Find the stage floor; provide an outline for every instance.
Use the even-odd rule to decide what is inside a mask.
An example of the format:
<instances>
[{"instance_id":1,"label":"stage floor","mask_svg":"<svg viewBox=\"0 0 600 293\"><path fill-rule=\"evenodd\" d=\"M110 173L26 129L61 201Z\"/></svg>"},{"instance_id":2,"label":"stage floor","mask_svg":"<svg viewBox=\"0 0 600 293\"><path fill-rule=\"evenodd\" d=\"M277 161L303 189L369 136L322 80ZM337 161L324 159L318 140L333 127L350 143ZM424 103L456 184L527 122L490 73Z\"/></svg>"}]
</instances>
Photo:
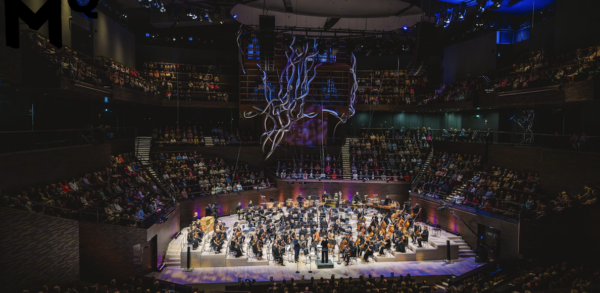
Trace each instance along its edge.
<instances>
[{"instance_id":1,"label":"stage floor","mask_svg":"<svg viewBox=\"0 0 600 293\"><path fill-rule=\"evenodd\" d=\"M237 283L239 279L253 279L258 282L269 281L272 276L275 281L294 278L299 281L302 277L306 279L315 278L330 278L333 273L337 277L357 277L362 274L367 275L390 277L392 273L396 275L426 276L433 275L452 275L457 276L483 265L474 261L474 257L460 257L449 264L442 260L376 262L372 260L368 263L364 263L359 259L347 266L343 262L338 264L337 251L336 247L334 262L334 268L326 269L317 269L314 260L311 265L305 263L306 258L302 255L298 264L289 261L288 255L284 255L285 266L275 265L273 261L263 266L208 267L200 268L194 268L192 272L185 272L178 266L167 266L160 272L156 272L149 275L159 279L180 284L225 283ZM431 236L429 242L444 243L449 238L456 236L442 231L439 235ZM218 218L228 226L232 226L237 220L237 215ZM183 241L184 237L179 237L176 241ZM371 221L368 216L367 222Z\"/></svg>"}]
</instances>

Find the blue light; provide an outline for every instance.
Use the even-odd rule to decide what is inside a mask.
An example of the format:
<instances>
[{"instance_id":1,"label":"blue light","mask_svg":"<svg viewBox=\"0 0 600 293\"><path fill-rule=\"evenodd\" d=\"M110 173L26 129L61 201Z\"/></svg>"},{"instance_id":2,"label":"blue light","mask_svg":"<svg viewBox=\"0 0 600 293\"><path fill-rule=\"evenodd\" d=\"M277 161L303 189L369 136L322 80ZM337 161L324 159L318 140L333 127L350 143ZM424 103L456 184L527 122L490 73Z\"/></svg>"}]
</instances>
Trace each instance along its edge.
<instances>
[{"instance_id":1,"label":"blue light","mask_svg":"<svg viewBox=\"0 0 600 293\"><path fill-rule=\"evenodd\" d=\"M209 14L207 13L206 12L204 17L207 18L209 17Z\"/></svg>"},{"instance_id":2,"label":"blue light","mask_svg":"<svg viewBox=\"0 0 600 293\"><path fill-rule=\"evenodd\" d=\"M108 109L105 109L105 112L108 112Z\"/></svg>"},{"instance_id":3,"label":"blue light","mask_svg":"<svg viewBox=\"0 0 600 293\"><path fill-rule=\"evenodd\" d=\"M189 41L193 41L193 38L191 37L189 37Z\"/></svg>"},{"instance_id":4,"label":"blue light","mask_svg":"<svg viewBox=\"0 0 600 293\"><path fill-rule=\"evenodd\" d=\"M234 19L238 17L237 13L236 15L235 13L233 16Z\"/></svg>"},{"instance_id":5,"label":"blue light","mask_svg":"<svg viewBox=\"0 0 600 293\"><path fill-rule=\"evenodd\" d=\"M104 103L108 103L109 102L109 98L108 97L104 97Z\"/></svg>"},{"instance_id":6,"label":"blue light","mask_svg":"<svg viewBox=\"0 0 600 293\"><path fill-rule=\"evenodd\" d=\"M146 33L145 35L146 37L150 37L150 33Z\"/></svg>"},{"instance_id":7,"label":"blue light","mask_svg":"<svg viewBox=\"0 0 600 293\"><path fill-rule=\"evenodd\" d=\"M403 27L404 30L408 30L408 27L406 26Z\"/></svg>"}]
</instances>

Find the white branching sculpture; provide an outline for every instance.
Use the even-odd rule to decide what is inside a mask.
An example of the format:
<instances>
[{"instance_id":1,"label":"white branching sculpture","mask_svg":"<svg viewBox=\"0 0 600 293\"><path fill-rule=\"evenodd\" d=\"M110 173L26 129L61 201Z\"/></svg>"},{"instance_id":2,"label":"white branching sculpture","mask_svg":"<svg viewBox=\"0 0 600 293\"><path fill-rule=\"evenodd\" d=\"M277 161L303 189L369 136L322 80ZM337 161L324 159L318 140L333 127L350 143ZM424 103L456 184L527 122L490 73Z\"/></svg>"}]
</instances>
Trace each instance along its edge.
<instances>
[{"instance_id":1,"label":"white branching sculpture","mask_svg":"<svg viewBox=\"0 0 600 293\"><path fill-rule=\"evenodd\" d=\"M267 153L265 160L270 157L285 135L295 123L304 118L313 118L317 116L316 112L305 113L305 99L309 92L311 83L317 75L317 68L322 64L317 62L318 51L316 40L313 46L306 44L299 50L294 50L295 37L289 46L290 50L285 53L288 61L279 77L279 91L276 97L272 96L266 72L263 71L264 94L267 104L264 109L254 106L255 112L244 112L244 118L250 118L265 115L264 126L266 130L261 137L262 151ZM344 123L355 114L354 106L355 94L358 88L355 71L355 58L352 54L350 72L354 79L353 85L350 92L349 111L341 115L334 111L326 109L322 110L338 118L339 121L334 130L340 123ZM269 146L268 152L265 150Z\"/></svg>"}]
</instances>

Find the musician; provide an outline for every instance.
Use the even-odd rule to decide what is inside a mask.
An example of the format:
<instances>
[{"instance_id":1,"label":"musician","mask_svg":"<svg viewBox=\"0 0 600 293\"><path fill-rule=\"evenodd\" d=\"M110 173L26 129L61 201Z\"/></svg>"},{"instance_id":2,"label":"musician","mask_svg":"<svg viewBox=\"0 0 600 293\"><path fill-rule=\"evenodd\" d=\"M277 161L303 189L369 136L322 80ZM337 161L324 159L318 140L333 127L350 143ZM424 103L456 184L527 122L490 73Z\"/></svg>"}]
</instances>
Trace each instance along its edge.
<instances>
[{"instance_id":1,"label":"musician","mask_svg":"<svg viewBox=\"0 0 600 293\"><path fill-rule=\"evenodd\" d=\"M416 214L414 215L418 214L421 208L417 202L413 208L413 214Z\"/></svg>"},{"instance_id":2,"label":"musician","mask_svg":"<svg viewBox=\"0 0 600 293\"><path fill-rule=\"evenodd\" d=\"M266 221L265 212L266 212L264 208L262 207L264 206L260 206L259 208L258 215L259 213L259 217L261 220L265 219Z\"/></svg>"},{"instance_id":3,"label":"musician","mask_svg":"<svg viewBox=\"0 0 600 293\"><path fill-rule=\"evenodd\" d=\"M322 202L326 202L326 201L329 197L329 196L326 191L324 191L322 196L321 199Z\"/></svg>"},{"instance_id":4,"label":"musician","mask_svg":"<svg viewBox=\"0 0 600 293\"><path fill-rule=\"evenodd\" d=\"M194 212L194 214L193 219L200 220L200 214L199 216L198 212Z\"/></svg>"},{"instance_id":5,"label":"musician","mask_svg":"<svg viewBox=\"0 0 600 293\"><path fill-rule=\"evenodd\" d=\"M389 197L389 195L386 195L386 197L384 201L384 205L386 206L390 205L392 201Z\"/></svg>"},{"instance_id":6,"label":"musician","mask_svg":"<svg viewBox=\"0 0 600 293\"><path fill-rule=\"evenodd\" d=\"M422 247L422 241L423 241L427 242L428 240L429 232L426 225L423 230L419 238L418 239L418 247Z\"/></svg>"},{"instance_id":7,"label":"musician","mask_svg":"<svg viewBox=\"0 0 600 293\"><path fill-rule=\"evenodd\" d=\"M358 190L353 197L352 199L352 203L355 204L359 203L361 200Z\"/></svg>"},{"instance_id":8,"label":"musician","mask_svg":"<svg viewBox=\"0 0 600 293\"><path fill-rule=\"evenodd\" d=\"M220 240L216 235L212 238L211 242L211 246L214 250L216 254L219 254L221 252L222 246L223 243Z\"/></svg>"},{"instance_id":9,"label":"musician","mask_svg":"<svg viewBox=\"0 0 600 293\"><path fill-rule=\"evenodd\" d=\"M205 215L206 217L211 216L212 216L212 208L211 204L208 204L206 208L205 209Z\"/></svg>"},{"instance_id":10,"label":"musician","mask_svg":"<svg viewBox=\"0 0 600 293\"><path fill-rule=\"evenodd\" d=\"M405 237L401 237L396 239L396 245L395 243L396 252L405 253L406 251L406 244Z\"/></svg>"},{"instance_id":11,"label":"musician","mask_svg":"<svg viewBox=\"0 0 600 293\"><path fill-rule=\"evenodd\" d=\"M257 258L257 260L262 260L263 253L261 248L260 248L259 244L255 239L253 242L252 249L254 254Z\"/></svg>"},{"instance_id":12,"label":"musician","mask_svg":"<svg viewBox=\"0 0 600 293\"><path fill-rule=\"evenodd\" d=\"M235 257L238 258L241 256L242 256L242 252L240 248L239 248L235 239L233 239L232 241L231 239L229 250L232 251L236 252L236 253Z\"/></svg>"},{"instance_id":13,"label":"musician","mask_svg":"<svg viewBox=\"0 0 600 293\"><path fill-rule=\"evenodd\" d=\"M300 241L296 238L295 233L292 238L293 238L293 245L295 261L297 263L299 260L299 253L301 248Z\"/></svg>"},{"instance_id":14,"label":"musician","mask_svg":"<svg viewBox=\"0 0 600 293\"><path fill-rule=\"evenodd\" d=\"M300 194L297 196L297 201L300 203L302 203L303 199L304 201L304 196L303 198L302 194Z\"/></svg>"},{"instance_id":15,"label":"musician","mask_svg":"<svg viewBox=\"0 0 600 293\"><path fill-rule=\"evenodd\" d=\"M321 261L323 263L328 263L328 243L329 245L327 234L322 240L320 244L321 244L322 248L322 252Z\"/></svg>"},{"instance_id":16,"label":"musician","mask_svg":"<svg viewBox=\"0 0 600 293\"><path fill-rule=\"evenodd\" d=\"M412 233L411 234L412 243L415 244L417 239L420 235L421 234L421 230L420 226L415 226Z\"/></svg>"},{"instance_id":17,"label":"musician","mask_svg":"<svg viewBox=\"0 0 600 293\"><path fill-rule=\"evenodd\" d=\"M364 255L363 260L364 262L368 262L368 258L374 255L374 248L370 241L369 242L368 240L367 245Z\"/></svg>"},{"instance_id":18,"label":"musician","mask_svg":"<svg viewBox=\"0 0 600 293\"><path fill-rule=\"evenodd\" d=\"M215 221L216 221L219 215L218 216L219 212L219 207L216 202L214 203L213 204L211 208L212 210L212 216L214 217Z\"/></svg>"},{"instance_id":19,"label":"musician","mask_svg":"<svg viewBox=\"0 0 600 293\"><path fill-rule=\"evenodd\" d=\"M273 245L272 252L275 262L283 266L285 266L281 252L278 244L276 243Z\"/></svg>"},{"instance_id":20,"label":"musician","mask_svg":"<svg viewBox=\"0 0 600 293\"><path fill-rule=\"evenodd\" d=\"M240 201L236 207L236 212L238 216L238 220L242 220L241 219L243 216L243 212L244 214L243 209Z\"/></svg>"},{"instance_id":21,"label":"musician","mask_svg":"<svg viewBox=\"0 0 600 293\"><path fill-rule=\"evenodd\" d=\"M252 204L252 200L250 200L247 206L247 208L252 209L254 205Z\"/></svg>"},{"instance_id":22,"label":"musician","mask_svg":"<svg viewBox=\"0 0 600 293\"><path fill-rule=\"evenodd\" d=\"M379 250L379 254L380 256L384 256L384 250L389 249L387 250L391 249L391 239L388 238L383 240L383 243Z\"/></svg>"},{"instance_id":23,"label":"musician","mask_svg":"<svg viewBox=\"0 0 600 293\"><path fill-rule=\"evenodd\" d=\"M299 232L299 234L301 237L306 235L308 233L304 226L302 226Z\"/></svg>"}]
</instances>

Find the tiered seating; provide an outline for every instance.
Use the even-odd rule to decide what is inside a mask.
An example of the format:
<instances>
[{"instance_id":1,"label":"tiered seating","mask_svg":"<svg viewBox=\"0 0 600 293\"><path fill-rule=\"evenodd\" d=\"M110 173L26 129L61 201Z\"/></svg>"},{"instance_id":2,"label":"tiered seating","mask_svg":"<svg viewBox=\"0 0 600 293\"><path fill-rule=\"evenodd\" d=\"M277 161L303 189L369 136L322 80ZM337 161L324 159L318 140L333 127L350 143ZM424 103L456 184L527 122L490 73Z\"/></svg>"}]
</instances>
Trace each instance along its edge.
<instances>
[{"instance_id":1,"label":"tiered seating","mask_svg":"<svg viewBox=\"0 0 600 293\"><path fill-rule=\"evenodd\" d=\"M163 128L162 126L160 127L155 127L152 132L153 142L161 144L171 144L194 145L204 145L204 141L203 132L201 127L191 126L187 126L183 128L183 131L179 128L175 126L171 127L168 126Z\"/></svg>"},{"instance_id":2,"label":"tiered seating","mask_svg":"<svg viewBox=\"0 0 600 293\"><path fill-rule=\"evenodd\" d=\"M377 71L359 71L357 75L358 87L357 97L360 104L371 105L396 105L405 104L410 105L411 103L416 105L419 101L416 96L422 94L427 86L428 81L426 77L409 76L406 71L402 70L398 71L387 70Z\"/></svg>"},{"instance_id":3,"label":"tiered seating","mask_svg":"<svg viewBox=\"0 0 600 293\"><path fill-rule=\"evenodd\" d=\"M529 212L538 212L542 210L541 198L539 184L539 174L530 172L528 173L514 171L493 167L486 167L480 172L476 172L472 179L467 180L450 195L447 199L456 203L476 207L478 207L483 210L504 214L511 216L516 216L520 211Z\"/></svg>"},{"instance_id":4,"label":"tiered seating","mask_svg":"<svg viewBox=\"0 0 600 293\"><path fill-rule=\"evenodd\" d=\"M219 82L220 80L218 69L211 65L203 65L183 64L156 62L145 62L141 75L148 80L156 90L162 93L168 98L173 98L180 94L180 98L188 100L198 100L216 102L229 102L229 96L227 92L221 90Z\"/></svg>"},{"instance_id":5,"label":"tiered seating","mask_svg":"<svg viewBox=\"0 0 600 293\"><path fill-rule=\"evenodd\" d=\"M431 197L440 198L444 198L450 195L453 188L463 183L467 178L471 178L474 170L480 168L481 158L473 155L467 155L455 153L439 152L435 152L431 163L429 167L423 174L419 184L420 191Z\"/></svg>"},{"instance_id":6,"label":"tiered seating","mask_svg":"<svg viewBox=\"0 0 600 293\"><path fill-rule=\"evenodd\" d=\"M322 179L343 180L343 169L341 155L334 156L327 154L323 159L318 155L307 155L301 154L297 160L289 159L282 159L278 160L278 165L276 171L276 177L283 179Z\"/></svg>"},{"instance_id":7,"label":"tiered seating","mask_svg":"<svg viewBox=\"0 0 600 293\"><path fill-rule=\"evenodd\" d=\"M153 169L156 170L161 181L170 189L176 192L179 197L186 198L196 195L207 195L224 194L234 192L240 192L246 190L258 190L268 188L272 185L264 175L264 171L252 170L247 165L243 166L228 165L223 158L213 158L203 157L196 152L190 153L177 153L173 152L156 154L153 157L154 164Z\"/></svg>"},{"instance_id":8,"label":"tiered seating","mask_svg":"<svg viewBox=\"0 0 600 293\"><path fill-rule=\"evenodd\" d=\"M163 204L169 201L169 197L163 197L162 193L143 169L136 164L133 154L124 154L116 157L111 157L111 165L104 170L86 174L56 183L50 184L44 187L31 187L27 190L13 196L3 196L2 205L32 212L42 213L53 216L78 219L85 219L87 214L92 214L95 220L97 213L103 214L102 221L108 223L134 225L162 208Z\"/></svg>"},{"instance_id":9,"label":"tiered seating","mask_svg":"<svg viewBox=\"0 0 600 293\"><path fill-rule=\"evenodd\" d=\"M412 177L418 173L427 155L427 151L431 138L426 129L405 129L403 128L398 131L389 131L385 135L367 134L363 134L362 138L358 140L352 140L350 143L350 157L351 169L353 173L352 180L391 180L396 181L403 180L410 181Z\"/></svg>"}]
</instances>

